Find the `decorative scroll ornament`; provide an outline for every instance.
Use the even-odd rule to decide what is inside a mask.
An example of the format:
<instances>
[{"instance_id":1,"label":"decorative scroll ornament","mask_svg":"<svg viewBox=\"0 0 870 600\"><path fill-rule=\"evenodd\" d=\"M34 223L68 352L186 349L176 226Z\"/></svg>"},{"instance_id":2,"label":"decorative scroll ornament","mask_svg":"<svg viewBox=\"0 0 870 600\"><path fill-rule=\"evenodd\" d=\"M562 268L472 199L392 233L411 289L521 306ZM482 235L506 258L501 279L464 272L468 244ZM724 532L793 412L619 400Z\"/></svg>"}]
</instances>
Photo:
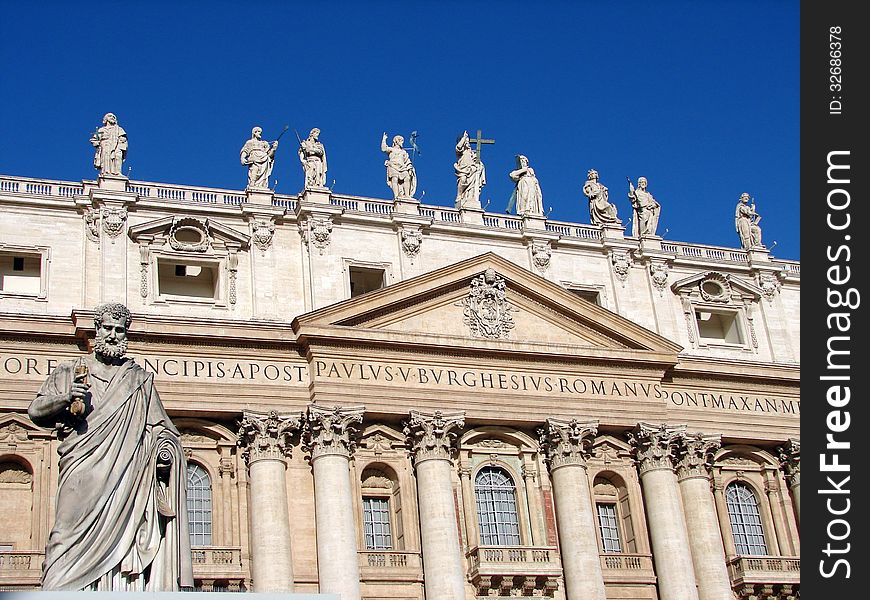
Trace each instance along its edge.
<instances>
[{"instance_id":1,"label":"decorative scroll ornament","mask_svg":"<svg viewBox=\"0 0 870 600\"><path fill-rule=\"evenodd\" d=\"M456 305L464 307L464 322L469 326L474 336L496 339L506 337L515 324L510 313L516 309L506 299L506 281L490 268L472 280L468 295Z\"/></svg>"},{"instance_id":2,"label":"decorative scroll ornament","mask_svg":"<svg viewBox=\"0 0 870 600\"><path fill-rule=\"evenodd\" d=\"M148 246L144 244L139 245L140 257L140 295L143 299L148 297L148 285L149 275L148 277L150 262L150 250Z\"/></svg>"},{"instance_id":3,"label":"decorative scroll ornament","mask_svg":"<svg viewBox=\"0 0 870 600\"><path fill-rule=\"evenodd\" d=\"M264 413L244 411L238 434L238 445L243 448L242 456L249 465L258 460L268 459L281 460L290 456L292 451L291 440L292 434L299 428L304 416L280 414L275 411Z\"/></svg>"},{"instance_id":4,"label":"decorative scroll ornament","mask_svg":"<svg viewBox=\"0 0 870 600\"><path fill-rule=\"evenodd\" d=\"M587 459L590 455L590 448L598 429L598 421L579 422L575 418L569 421L555 418L548 418L545 426L538 428L540 445L551 471L564 465L579 465L585 468Z\"/></svg>"},{"instance_id":5,"label":"decorative scroll ornament","mask_svg":"<svg viewBox=\"0 0 870 600\"><path fill-rule=\"evenodd\" d=\"M183 217L185 218L174 219L169 232L169 244L174 250L192 252L205 252L209 249L211 242L211 237L209 229L208 221L190 217Z\"/></svg>"},{"instance_id":6,"label":"decorative scroll ornament","mask_svg":"<svg viewBox=\"0 0 870 600\"><path fill-rule=\"evenodd\" d=\"M236 252L231 252L228 256L227 261L227 265L229 277L229 301L232 306L237 302L237 283L238 261L238 256Z\"/></svg>"},{"instance_id":7,"label":"decorative scroll ornament","mask_svg":"<svg viewBox=\"0 0 870 600\"><path fill-rule=\"evenodd\" d=\"M420 250L422 243L422 234L418 229L408 228L403 228L401 231L401 242L402 248L406 255L412 259L416 257Z\"/></svg>"},{"instance_id":8,"label":"decorative scroll ornament","mask_svg":"<svg viewBox=\"0 0 870 600\"><path fill-rule=\"evenodd\" d=\"M536 240L532 242L531 251L534 265L542 272L544 271L549 267L552 252L549 241Z\"/></svg>"},{"instance_id":9,"label":"decorative scroll ornament","mask_svg":"<svg viewBox=\"0 0 870 600\"><path fill-rule=\"evenodd\" d=\"M685 434L686 426L669 426L665 424L658 426L645 423L639 423L634 432L627 435L629 442L634 446L641 476L648 471L663 469L673 470L674 451Z\"/></svg>"},{"instance_id":10,"label":"decorative scroll ornament","mask_svg":"<svg viewBox=\"0 0 870 600\"><path fill-rule=\"evenodd\" d=\"M101 217L104 232L111 238L116 238L123 230L125 222L127 218L127 209L122 207L115 208L111 207L103 207Z\"/></svg>"},{"instance_id":11,"label":"decorative scroll ornament","mask_svg":"<svg viewBox=\"0 0 870 600\"><path fill-rule=\"evenodd\" d=\"M613 250L610 254L613 271L617 278L622 284L624 286L629 274L632 262L632 260L630 252L623 250Z\"/></svg>"},{"instance_id":12,"label":"decorative scroll ornament","mask_svg":"<svg viewBox=\"0 0 870 600\"><path fill-rule=\"evenodd\" d=\"M757 276L757 281L758 285L761 289L762 294L767 301L771 304L777 292L779 292L782 286L780 281L776 274L768 272L760 272Z\"/></svg>"},{"instance_id":13,"label":"decorative scroll ornament","mask_svg":"<svg viewBox=\"0 0 870 600\"><path fill-rule=\"evenodd\" d=\"M337 455L350 458L356 447L356 437L359 431L358 425L363 422L364 407L360 406L343 408L339 407L327 408L314 405L310 405L306 416L303 437L303 446L311 455L312 462L323 455Z\"/></svg>"},{"instance_id":14,"label":"decorative scroll ornament","mask_svg":"<svg viewBox=\"0 0 870 600\"><path fill-rule=\"evenodd\" d=\"M93 208L87 208L83 215L86 228L86 235L89 240L98 244L100 240L100 210Z\"/></svg>"},{"instance_id":15,"label":"decorative scroll ornament","mask_svg":"<svg viewBox=\"0 0 870 600\"><path fill-rule=\"evenodd\" d=\"M300 233L302 236L303 243L307 246L313 245L318 248L320 254L322 255L324 249L330 244L330 236L333 225L331 218L327 216L312 216L299 225Z\"/></svg>"},{"instance_id":16,"label":"decorative scroll ornament","mask_svg":"<svg viewBox=\"0 0 870 600\"><path fill-rule=\"evenodd\" d=\"M701 296L704 300L709 302L728 303L731 298L732 290L728 275L717 272L709 272L699 283L699 289Z\"/></svg>"},{"instance_id":17,"label":"decorative scroll ornament","mask_svg":"<svg viewBox=\"0 0 870 600\"><path fill-rule=\"evenodd\" d=\"M653 285L659 292L662 297L666 288L670 269L669 265L665 263L650 263L649 268L650 274Z\"/></svg>"},{"instance_id":18,"label":"decorative scroll ornament","mask_svg":"<svg viewBox=\"0 0 870 600\"><path fill-rule=\"evenodd\" d=\"M261 251L265 252L271 245L275 229L275 225L271 221L255 220L252 224L252 237L255 244Z\"/></svg>"},{"instance_id":19,"label":"decorative scroll ornament","mask_svg":"<svg viewBox=\"0 0 870 600\"><path fill-rule=\"evenodd\" d=\"M800 486L800 440L792 438L787 441L782 447L778 448L780 461L788 484L792 487Z\"/></svg>"},{"instance_id":20,"label":"decorative scroll ornament","mask_svg":"<svg viewBox=\"0 0 870 600\"><path fill-rule=\"evenodd\" d=\"M714 453L721 447L721 435L710 435L698 433L684 435L678 448L676 468L679 480L694 478L710 478L709 471Z\"/></svg>"},{"instance_id":21,"label":"decorative scroll ornament","mask_svg":"<svg viewBox=\"0 0 870 600\"><path fill-rule=\"evenodd\" d=\"M433 414L424 413L417 411L411 411L409 420L404 423L403 432L407 436L411 454L415 464L432 459L450 460L456 449L457 431L464 426L464 411L445 413L436 410Z\"/></svg>"}]
</instances>

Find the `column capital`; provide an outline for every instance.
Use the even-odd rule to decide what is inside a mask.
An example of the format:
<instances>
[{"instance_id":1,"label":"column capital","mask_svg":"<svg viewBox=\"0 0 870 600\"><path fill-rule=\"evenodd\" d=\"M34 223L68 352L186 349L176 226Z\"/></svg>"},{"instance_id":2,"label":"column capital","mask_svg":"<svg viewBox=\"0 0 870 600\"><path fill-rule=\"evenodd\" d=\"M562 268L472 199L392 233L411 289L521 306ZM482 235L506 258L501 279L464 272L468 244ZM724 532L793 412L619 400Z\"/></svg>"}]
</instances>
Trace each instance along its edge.
<instances>
[{"instance_id":1,"label":"column capital","mask_svg":"<svg viewBox=\"0 0 870 600\"><path fill-rule=\"evenodd\" d=\"M569 420L554 418L548 418L545 426L538 428L540 446L551 471L566 465L579 465L585 468L590 446L596 436L599 422L597 420L581 422L575 419Z\"/></svg>"},{"instance_id":2,"label":"column capital","mask_svg":"<svg viewBox=\"0 0 870 600\"><path fill-rule=\"evenodd\" d=\"M710 470L712 458L715 453L721 446L721 434L687 433L681 437L676 456L676 468L679 481L692 478L701 478L710 480Z\"/></svg>"},{"instance_id":3,"label":"column capital","mask_svg":"<svg viewBox=\"0 0 870 600\"><path fill-rule=\"evenodd\" d=\"M686 430L686 425L670 426L666 424L657 425L640 422L634 431L627 435L629 441L634 447L641 476L646 472L661 469L673 470L673 462L675 449Z\"/></svg>"},{"instance_id":4,"label":"column capital","mask_svg":"<svg viewBox=\"0 0 870 600\"><path fill-rule=\"evenodd\" d=\"M777 449L779 455L780 463L787 481L790 487L800 486L800 440L796 438L790 438L785 444Z\"/></svg>"},{"instance_id":5,"label":"column capital","mask_svg":"<svg viewBox=\"0 0 870 600\"><path fill-rule=\"evenodd\" d=\"M243 448L242 455L249 465L256 461L265 459L278 460L283 460L291 455L292 448L291 439L293 432L299 429L303 416L288 414L279 414L276 410L265 413L245 410L239 427L237 444Z\"/></svg>"},{"instance_id":6,"label":"column capital","mask_svg":"<svg viewBox=\"0 0 870 600\"><path fill-rule=\"evenodd\" d=\"M348 458L353 455L356 447L356 439L365 409L365 406L345 407L336 406L331 408L311 404L308 409L305 419L303 442L305 449L310 452L312 461L324 455L338 455Z\"/></svg>"},{"instance_id":7,"label":"column capital","mask_svg":"<svg viewBox=\"0 0 870 600\"><path fill-rule=\"evenodd\" d=\"M458 430L464 427L464 411L447 412L437 411L431 414L417 411L411 411L409 420L404 423L404 432L407 437L411 452L415 465L430 459L450 460L455 449Z\"/></svg>"}]
</instances>

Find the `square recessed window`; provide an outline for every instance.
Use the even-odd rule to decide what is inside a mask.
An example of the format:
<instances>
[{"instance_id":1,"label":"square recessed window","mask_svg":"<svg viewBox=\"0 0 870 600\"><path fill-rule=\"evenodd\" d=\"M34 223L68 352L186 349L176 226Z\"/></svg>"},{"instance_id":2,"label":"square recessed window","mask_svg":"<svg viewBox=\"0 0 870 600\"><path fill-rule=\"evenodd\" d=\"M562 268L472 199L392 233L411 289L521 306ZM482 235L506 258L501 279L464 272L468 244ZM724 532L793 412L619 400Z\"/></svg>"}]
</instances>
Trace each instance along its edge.
<instances>
[{"instance_id":1,"label":"square recessed window","mask_svg":"<svg viewBox=\"0 0 870 600\"><path fill-rule=\"evenodd\" d=\"M183 263L175 261L160 259L158 263L158 287L160 295L203 300L215 300L218 296L219 267L217 263Z\"/></svg>"},{"instance_id":2,"label":"square recessed window","mask_svg":"<svg viewBox=\"0 0 870 600\"><path fill-rule=\"evenodd\" d=\"M349 266L350 288L351 298L384 287L385 271L383 269Z\"/></svg>"},{"instance_id":3,"label":"square recessed window","mask_svg":"<svg viewBox=\"0 0 870 600\"><path fill-rule=\"evenodd\" d=\"M591 289L573 288L569 288L569 291L579 297L592 303L600 306L600 294L598 290Z\"/></svg>"},{"instance_id":4,"label":"square recessed window","mask_svg":"<svg viewBox=\"0 0 870 600\"><path fill-rule=\"evenodd\" d=\"M696 309L695 314L699 333L699 337L705 340L723 342L733 344L742 344L743 342L737 317L737 313L729 312L717 312L701 309Z\"/></svg>"},{"instance_id":5,"label":"square recessed window","mask_svg":"<svg viewBox=\"0 0 870 600\"><path fill-rule=\"evenodd\" d=\"M40 294L42 286L42 254L15 254L0 254L0 292L36 296Z\"/></svg>"}]
</instances>

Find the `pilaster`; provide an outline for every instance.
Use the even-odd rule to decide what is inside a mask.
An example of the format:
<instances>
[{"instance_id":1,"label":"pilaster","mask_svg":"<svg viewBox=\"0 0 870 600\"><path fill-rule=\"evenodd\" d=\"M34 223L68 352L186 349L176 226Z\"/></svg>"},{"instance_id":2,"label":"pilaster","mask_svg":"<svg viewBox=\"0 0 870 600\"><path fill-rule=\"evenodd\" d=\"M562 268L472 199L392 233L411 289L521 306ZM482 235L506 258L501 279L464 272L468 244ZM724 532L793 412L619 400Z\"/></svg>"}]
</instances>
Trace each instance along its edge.
<instances>
[{"instance_id":1,"label":"pilaster","mask_svg":"<svg viewBox=\"0 0 870 600\"><path fill-rule=\"evenodd\" d=\"M96 227L99 238L99 256L100 264L99 301L128 303L127 288L128 272L127 257L127 239L128 211L137 204L137 193L126 191L127 177L105 175L98 178L98 186L89 188L88 197L93 210L98 211L98 215L90 215L91 220L100 222Z\"/></svg>"}]
</instances>

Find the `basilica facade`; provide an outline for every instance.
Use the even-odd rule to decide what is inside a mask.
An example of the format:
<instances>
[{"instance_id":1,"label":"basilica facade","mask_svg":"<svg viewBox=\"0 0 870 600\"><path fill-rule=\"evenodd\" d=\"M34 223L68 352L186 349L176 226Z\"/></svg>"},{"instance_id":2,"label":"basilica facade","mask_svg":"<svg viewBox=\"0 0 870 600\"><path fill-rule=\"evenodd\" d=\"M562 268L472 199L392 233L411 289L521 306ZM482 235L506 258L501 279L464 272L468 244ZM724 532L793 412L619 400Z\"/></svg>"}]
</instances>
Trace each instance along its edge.
<instances>
[{"instance_id":1,"label":"basilica facade","mask_svg":"<svg viewBox=\"0 0 870 600\"><path fill-rule=\"evenodd\" d=\"M29 421L26 410L43 380L59 363L91 351L94 307L104 301L124 302L133 313L128 354L154 376L158 392L181 435L188 462L188 511L195 581L199 590L333 592L345 600L467 600L496 597L663 600L794 599L800 588L799 350L800 264L775 258L762 246L723 248L632 234L620 223L580 224L556 221L532 212L517 217L485 212L472 202L457 209L422 204L408 194L389 200L342 195L314 184L297 195L277 195L266 189L228 190L134 181L106 171L94 182L0 177L0 590L36 589L53 516L58 467L56 434Z\"/></svg>"}]
</instances>

